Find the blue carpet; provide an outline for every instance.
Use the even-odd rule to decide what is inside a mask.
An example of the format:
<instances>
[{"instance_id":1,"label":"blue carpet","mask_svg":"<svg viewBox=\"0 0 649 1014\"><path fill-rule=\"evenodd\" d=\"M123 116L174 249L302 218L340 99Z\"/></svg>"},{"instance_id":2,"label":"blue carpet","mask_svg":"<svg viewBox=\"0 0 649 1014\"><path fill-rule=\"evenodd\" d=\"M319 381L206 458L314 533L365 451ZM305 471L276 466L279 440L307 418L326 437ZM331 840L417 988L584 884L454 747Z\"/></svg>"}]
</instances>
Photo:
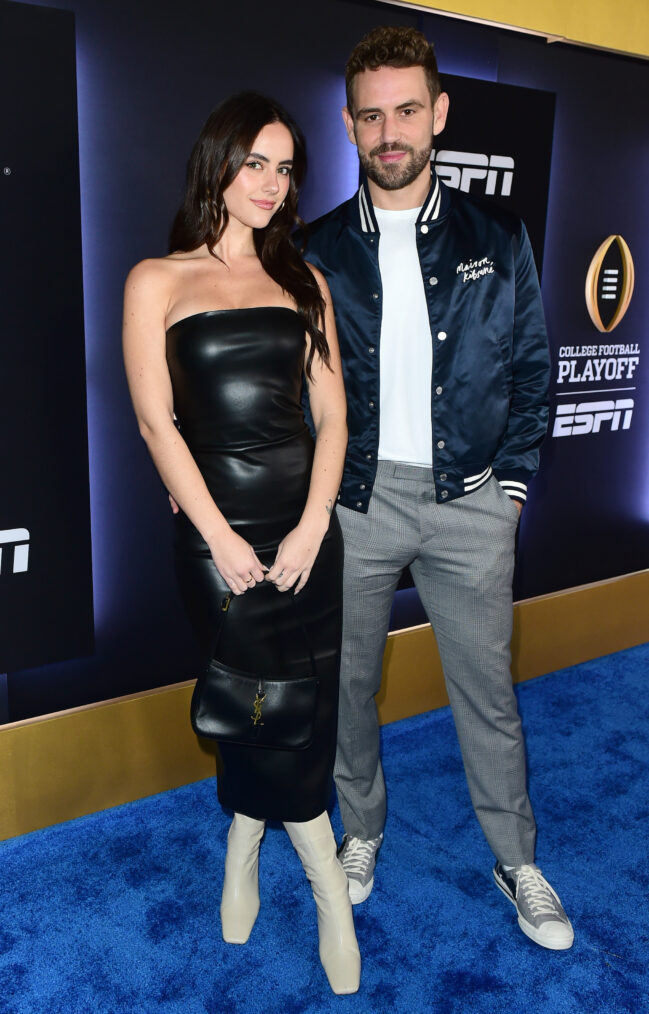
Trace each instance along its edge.
<instances>
[{"instance_id":1,"label":"blue carpet","mask_svg":"<svg viewBox=\"0 0 649 1014\"><path fill-rule=\"evenodd\" d=\"M268 828L261 850L261 913L247 947L227 946L221 942L218 911L228 817L218 808L212 779L0 844L2 899L0 911L0 1013L5 1014L189 1014L327 1012L477 1014L639 1014L649 1010L649 923L647 911L649 816L649 644L531 681L518 689L530 760L530 790L539 826L538 861L559 892L573 922L577 938L570 952L547 952L531 942L517 929L514 909L491 883L492 859L471 810L449 709L392 724L383 730L384 760L391 807L373 895L354 912L363 962L361 991L354 997L333 997L318 961L314 903L299 863L282 828Z\"/></svg>"}]
</instances>

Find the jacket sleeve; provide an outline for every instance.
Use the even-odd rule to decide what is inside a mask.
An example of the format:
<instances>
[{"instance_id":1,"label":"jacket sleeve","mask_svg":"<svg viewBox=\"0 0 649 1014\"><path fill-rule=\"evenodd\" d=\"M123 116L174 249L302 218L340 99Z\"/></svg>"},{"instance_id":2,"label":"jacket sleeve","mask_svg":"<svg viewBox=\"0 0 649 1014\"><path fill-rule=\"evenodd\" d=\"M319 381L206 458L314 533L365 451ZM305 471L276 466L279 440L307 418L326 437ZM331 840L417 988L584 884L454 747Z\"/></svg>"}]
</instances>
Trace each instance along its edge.
<instances>
[{"instance_id":1,"label":"jacket sleeve","mask_svg":"<svg viewBox=\"0 0 649 1014\"><path fill-rule=\"evenodd\" d=\"M530 242L524 225L521 221L519 234L512 238L515 268L515 300L511 366L512 380L508 423L492 464L494 473L509 496L521 502L526 501L528 481L538 469L540 445L546 433L548 418L548 390L550 374L550 365L547 335L539 285Z\"/></svg>"}]
</instances>

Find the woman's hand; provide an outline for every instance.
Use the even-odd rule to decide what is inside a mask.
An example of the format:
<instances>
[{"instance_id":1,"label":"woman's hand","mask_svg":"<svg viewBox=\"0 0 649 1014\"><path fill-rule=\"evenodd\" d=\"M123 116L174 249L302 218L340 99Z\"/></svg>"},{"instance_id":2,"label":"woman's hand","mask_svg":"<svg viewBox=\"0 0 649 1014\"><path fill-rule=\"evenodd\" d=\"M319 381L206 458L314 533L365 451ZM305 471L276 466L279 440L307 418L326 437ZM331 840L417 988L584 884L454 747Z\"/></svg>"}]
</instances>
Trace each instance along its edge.
<instances>
[{"instance_id":1,"label":"woman's hand","mask_svg":"<svg viewBox=\"0 0 649 1014\"><path fill-rule=\"evenodd\" d=\"M239 535L229 528L226 533L213 540L213 544L208 544L215 564L221 576L235 595L241 595L264 579L266 568L262 565L251 546Z\"/></svg>"},{"instance_id":2,"label":"woman's hand","mask_svg":"<svg viewBox=\"0 0 649 1014\"><path fill-rule=\"evenodd\" d=\"M306 584L326 530L318 532L314 527L309 527L301 522L297 527L290 531L279 545L275 561L264 578L274 584L279 592L284 592L295 586L294 593L297 594Z\"/></svg>"}]
</instances>

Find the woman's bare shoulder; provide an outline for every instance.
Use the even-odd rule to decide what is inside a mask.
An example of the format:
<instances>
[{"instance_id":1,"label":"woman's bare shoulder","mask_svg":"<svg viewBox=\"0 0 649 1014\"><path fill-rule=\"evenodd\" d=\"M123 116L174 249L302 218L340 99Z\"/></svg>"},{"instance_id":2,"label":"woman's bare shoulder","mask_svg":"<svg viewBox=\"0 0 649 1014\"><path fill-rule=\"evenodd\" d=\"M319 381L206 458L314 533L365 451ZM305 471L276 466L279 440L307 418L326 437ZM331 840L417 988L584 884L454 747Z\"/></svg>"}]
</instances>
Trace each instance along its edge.
<instances>
[{"instance_id":1,"label":"woman's bare shoulder","mask_svg":"<svg viewBox=\"0 0 649 1014\"><path fill-rule=\"evenodd\" d=\"M134 299L141 304L154 303L160 305L167 306L179 284L183 283L183 277L189 265L186 257L173 254L165 257L144 259L136 264L128 274L125 285L126 299Z\"/></svg>"},{"instance_id":2,"label":"woman's bare shoulder","mask_svg":"<svg viewBox=\"0 0 649 1014\"><path fill-rule=\"evenodd\" d=\"M174 280L178 272L178 263L172 256L156 258L147 258L134 265L127 277L126 284L149 288L163 285Z\"/></svg>"}]
</instances>

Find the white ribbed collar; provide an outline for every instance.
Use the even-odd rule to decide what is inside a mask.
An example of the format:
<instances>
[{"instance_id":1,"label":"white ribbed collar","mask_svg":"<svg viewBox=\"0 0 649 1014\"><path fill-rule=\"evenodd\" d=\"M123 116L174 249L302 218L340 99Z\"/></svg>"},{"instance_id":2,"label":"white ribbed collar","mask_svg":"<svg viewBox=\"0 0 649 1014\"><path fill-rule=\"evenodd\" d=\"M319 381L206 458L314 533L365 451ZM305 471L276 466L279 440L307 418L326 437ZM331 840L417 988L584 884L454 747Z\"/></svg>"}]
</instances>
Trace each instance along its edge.
<instances>
[{"instance_id":1,"label":"white ribbed collar","mask_svg":"<svg viewBox=\"0 0 649 1014\"><path fill-rule=\"evenodd\" d=\"M434 169L431 164L431 186L428 194L422 206L421 212L417 220L418 223L436 220L440 216L442 193L442 189ZM358 191L358 203L361 228L364 233L375 233L379 231L368 187L367 180L364 179Z\"/></svg>"}]
</instances>

